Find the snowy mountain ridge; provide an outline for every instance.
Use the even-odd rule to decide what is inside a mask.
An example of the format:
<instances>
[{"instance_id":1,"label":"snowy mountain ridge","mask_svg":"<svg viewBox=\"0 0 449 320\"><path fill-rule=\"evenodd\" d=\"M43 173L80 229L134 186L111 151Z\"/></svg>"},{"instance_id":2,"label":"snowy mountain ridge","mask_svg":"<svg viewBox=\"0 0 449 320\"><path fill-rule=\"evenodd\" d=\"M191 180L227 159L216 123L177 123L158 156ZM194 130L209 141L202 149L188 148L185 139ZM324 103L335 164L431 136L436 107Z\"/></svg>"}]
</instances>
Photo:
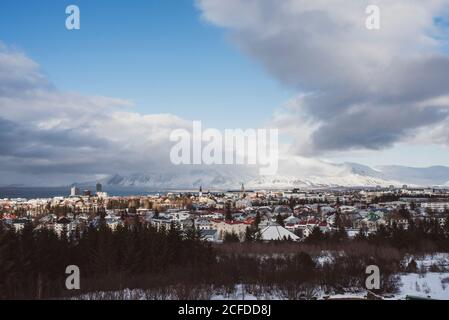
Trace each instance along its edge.
<instances>
[{"instance_id":1,"label":"snowy mountain ridge","mask_svg":"<svg viewBox=\"0 0 449 320\"><path fill-rule=\"evenodd\" d=\"M256 189L312 188L341 187L374 187L378 186L387 187L391 185L398 186L405 184L412 186L449 186L449 167L441 167L417 168L398 166L384 166L375 168L355 163L335 164L298 157L293 159L283 160L279 163L278 173L274 176L262 176L258 174L257 168L245 166L222 166L174 167L170 170L157 172L138 173L125 175L114 175L106 178L101 181L104 185L118 187L141 187L155 189L196 189L202 186L206 189L239 189L243 183L247 188Z\"/></svg>"}]
</instances>

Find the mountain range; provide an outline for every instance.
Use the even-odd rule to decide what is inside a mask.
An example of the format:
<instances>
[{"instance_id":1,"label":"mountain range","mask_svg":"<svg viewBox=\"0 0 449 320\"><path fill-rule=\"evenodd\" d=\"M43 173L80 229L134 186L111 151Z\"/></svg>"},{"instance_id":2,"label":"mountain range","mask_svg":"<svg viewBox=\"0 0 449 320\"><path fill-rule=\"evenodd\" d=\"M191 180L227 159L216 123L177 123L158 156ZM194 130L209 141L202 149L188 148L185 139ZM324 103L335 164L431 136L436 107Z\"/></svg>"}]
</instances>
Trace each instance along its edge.
<instances>
[{"instance_id":1,"label":"mountain range","mask_svg":"<svg viewBox=\"0 0 449 320\"><path fill-rule=\"evenodd\" d=\"M337 164L297 157L280 161L277 174L273 176L261 176L258 172L258 168L245 166L222 166L174 167L170 170L165 171L138 173L123 175L113 175L99 181L105 186L127 188L127 187L152 189L157 190L175 189L182 190L191 190L198 189L201 185L204 189L211 190L239 189L243 183L247 189L315 188L338 187L374 187L378 186L387 187L392 185L399 186L406 184L410 186L449 186L449 167L441 166L436 166L424 168L419 168L400 166L387 166L371 167L355 163L347 163Z\"/></svg>"}]
</instances>

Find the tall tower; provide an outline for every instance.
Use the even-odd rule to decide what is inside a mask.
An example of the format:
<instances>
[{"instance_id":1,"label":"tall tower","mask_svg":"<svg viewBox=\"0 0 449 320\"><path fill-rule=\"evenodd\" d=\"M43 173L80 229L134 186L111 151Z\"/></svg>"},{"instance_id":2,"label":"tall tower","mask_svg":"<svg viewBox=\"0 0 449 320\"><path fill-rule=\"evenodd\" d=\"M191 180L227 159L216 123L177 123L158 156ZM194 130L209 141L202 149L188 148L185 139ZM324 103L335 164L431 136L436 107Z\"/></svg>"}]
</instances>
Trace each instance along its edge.
<instances>
[{"instance_id":1,"label":"tall tower","mask_svg":"<svg viewBox=\"0 0 449 320\"><path fill-rule=\"evenodd\" d=\"M202 195L202 186L200 186L199 191L199 197L203 196Z\"/></svg>"},{"instance_id":2,"label":"tall tower","mask_svg":"<svg viewBox=\"0 0 449 320\"><path fill-rule=\"evenodd\" d=\"M244 184L242 183L241 187L240 198L245 198L246 196Z\"/></svg>"},{"instance_id":3,"label":"tall tower","mask_svg":"<svg viewBox=\"0 0 449 320\"><path fill-rule=\"evenodd\" d=\"M79 195L80 193L79 188L75 187L77 186L72 186L71 189L70 196L74 197Z\"/></svg>"},{"instance_id":4,"label":"tall tower","mask_svg":"<svg viewBox=\"0 0 449 320\"><path fill-rule=\"evenodd\" d=\"M97 194L98 192L102 192L102 184L101 183L97 183L96 186L96 190Z\"/></svg>"}]
</instances>

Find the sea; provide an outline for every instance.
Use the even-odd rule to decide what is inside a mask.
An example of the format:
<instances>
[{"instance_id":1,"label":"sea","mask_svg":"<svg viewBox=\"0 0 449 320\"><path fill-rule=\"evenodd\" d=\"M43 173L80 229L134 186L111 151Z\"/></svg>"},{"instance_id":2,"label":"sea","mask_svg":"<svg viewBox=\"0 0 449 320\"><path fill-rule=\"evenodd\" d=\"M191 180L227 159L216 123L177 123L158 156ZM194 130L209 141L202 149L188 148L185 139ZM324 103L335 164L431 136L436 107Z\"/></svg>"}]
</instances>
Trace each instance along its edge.
<instances>
[{"instance_id":1,"label":"sea","mask_svg":"<svg viewBox=\"0 0 449 320\"><path fill-rule=\"evenodd\" d=\"M0 199L8 198L6 199L21 198L28 199L45 198L62 197L66 197L70 195L70 187L24 187L8 186L6 187L0 187ZM168 191L160 191L141 188L117 188L111 187L109 188L103 188L102 191L107 192L109 196L141 196L159 194L157 193L163 194ZM83 189L81 187L79 191L90 190L95 195L95 187Z\"/></svg>"}]
</instances>

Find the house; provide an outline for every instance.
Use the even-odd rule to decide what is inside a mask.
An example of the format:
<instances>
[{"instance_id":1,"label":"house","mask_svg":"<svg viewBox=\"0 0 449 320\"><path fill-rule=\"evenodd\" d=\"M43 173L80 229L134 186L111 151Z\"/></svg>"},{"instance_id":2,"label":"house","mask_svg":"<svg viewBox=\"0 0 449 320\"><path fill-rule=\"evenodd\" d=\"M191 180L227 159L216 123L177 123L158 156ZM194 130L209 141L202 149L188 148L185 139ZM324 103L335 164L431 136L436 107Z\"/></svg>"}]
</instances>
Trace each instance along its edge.
<instances>
[{"instance_id":1,"label":"house","mask_svg":"<svg viewBox=\"0 0 449 320\"><path fill-rule=\"evenodd\" d=\"M368 213L364 219L360 220L358 224L357 229L359 229L362 227L367 227L370 232L374 232L377 231L378 227L381 225L386 225L386 221L383 218L383 213L378 211L376 212L372 212Z\"/></svg>"},{"instance_id":2,"label":"house","mask_svg":"<svg viewBox=\"0 0 449 320\"><path fill-rule=\"evenodd\" d=\"M298 241L300 238L296 235L285 228L277 224L274 223L270 225L261 230L260 235L261 233L261 240L265 241L284 240L289 240Z\"/></svg>"},{"instance_id":3,"label":"house","mask_svg":"<svg viewBox=\"0 0 449 320\"><path fill-rule=\"evenodd\" d=\"M112 231L116 231L119 225L123 224L122 223L120 219L115 217L106 217L106 219L105 220L107 225Z\"/></svg>"},{"instance_id":4,"label":"house","mask_svg":"<svg viewBox=\"0 0 449 320\"><path fill-rule=\"evenodd\" d=\"M289 206L283 205L279 205L275 207L273 211L275 216L277 216L279 214L283 216L291 215L292 211Z\"/></svg>"},{"instance_id":5,"label":"house","mask_svg":"<svg viewBox=\"0 0 449 320\"><path fill-rule=\"evenodd\" d=\"M217 230L219 234L219 238L222 239L226 233L233 233L237 235L240 239L243 239L246 231L246 229L250 224L246 222L238 221L231 221L215 220L211 220L212 224L212 229L213 229Z\"/></svg>"},{"instance_id":6,"label":"house","mask_svg":"<svg viewBox=\"0 0 449 320\"><path fill-rule=\"evenodd\" d=\"M25 219L14 219L12 222L12 226L15 232L19 232L23 230L26 224L30 222L29 220Z\"/></svg>"},{"instance_id":7,"label":"house","mask_svg":"<svg viewBox=\"0 0 449 320\"><path fill-rule=\"evenodd\" d=\"M319 229L320 227L321 232L325 233L329 231L330 229L328 224L327 221L321 221L318 225Z\"/></svg>"},{"instance_id":8,"label":"house","mask_svg":"<svg viewBox=\"0 0 449 320\"><path fill-rule=\"evenodd\" d=\"M235 206L238 209L243 209L251 206L252 204L251 200L246 198L245 199L241 199L236 201Z\"/></svg>"},{"instance_id":9,"label":"house","mask_svg":"<svg viewBox=\"0 0 449 320\"><path fill-rule=\"evenodd\" d=\"M307 226L306 224L305 228L301 229L302 231L303 238L306 238L310 236L313 232L315 228L314 226Z\"/></svg>"},{"instance_id":10,"label":"house","mask_svg":"<svg viewBox=\"0 0 449 320\"><path fill-rule=\"evenodd\" d=\"M149 219L149 222L158 229L162 227L162 228L169 229L174 222L169 218L161 215L157 218L152 217L154 218Z\"/></svg>"},{"instance_id":11,"label":"house","mask_svg":"<svg viewBox=\"0 0 449 320\"><path fill-rule=\"evenodd\" d=\"M56 223L53 225L55 233L60 237L61 236L63 231L65 230L67 237L70 237L73 231L74 232L75 231L77 226L77 222L73 220L71 220L65 217L61 217L63 218L58 219Z\"/></svg>"},{"instance_id":12,"label":"house","mask_svg":"<svg viewBox=\"0 0 449 320\"><path fill-rule=\"evenodd\" d=\"M200 230L208 230L212 229L212 224L210 220L209 219L201 218L197 218L199 219L195 220L195 227L199 229Z\"/></svg>"},{"instance_id":13,"label":"house","mask_svg":"<svg viewBox=\"0 0 449 320\"><path fill-rule=\"evenodd\" d=\"M343 205L339 207L341 213L350 213L356 211L356 208L353 206Z\"/></svg>"},{"instance_id":14,"label":"house","mask_svg":"<svg viewBox=\"0 0 449 320\"><path fill-rule=\"evenodd\" d=\"M206 241L213 242L219 242L219 235L218 230L212 229L204 229L199 231L202 239Z\"/></svg>"},{"instance_id":15,"label":"house","mask_svg":"<svg viewBox=\"0 0 449 320\"><path fill-rule=\"evenodd\" d=\"M288 218L284 219L284 223L287 224L294 224L292 225L298 224L301 220L293 215L289 216Z\"/></svg>"},{"instance_id":16,"label":"house","mask_svg":"<svg viewBox=\"0 0 449 320\"><path fill-rule=\"evenodd\" d=\"M284 220L284 225L286 229L292 232L293 232L300 228L301 219L298 218L292 215L285 219Z\"/></svg>"},{"instance_id":17,"label":"house","mask_svg":"<svg viewBox=\"0 0 449 320\"><path fill-rule=\"evenodd\" d=\"M182 211L178 212L175 212L171 213L171 219L174 221L180 222L186 220L190 218L190 213L187 211Z\"/></svg>"},{"instance_id":18,"label":"house","mask_svg":"<svg viewBox=\"0 0 449 320\"><path fill-rule=\"evenodd\" d=\"M346 232L349 238L354 238L358 235L360 234L360 230L356 229L355 229L349 228L351 229L347 229Z\"/></svg>"}]
</instances>

